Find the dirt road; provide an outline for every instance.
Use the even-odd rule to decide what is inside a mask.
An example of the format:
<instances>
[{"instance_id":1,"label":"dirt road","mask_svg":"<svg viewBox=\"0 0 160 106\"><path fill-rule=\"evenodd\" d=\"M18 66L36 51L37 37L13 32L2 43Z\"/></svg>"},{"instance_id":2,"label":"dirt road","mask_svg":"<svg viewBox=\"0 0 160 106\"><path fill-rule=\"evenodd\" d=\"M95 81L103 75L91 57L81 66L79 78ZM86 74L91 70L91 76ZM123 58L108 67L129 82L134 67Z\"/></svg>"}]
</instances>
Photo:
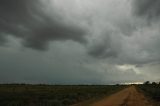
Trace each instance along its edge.
<instances>
[{"instance_id":1,"label":"dirt road","mask_svg":"<svg viewBox=\"0 0 160 106\"><path fill-rule=\"evenodd\" d=\"M75 106L152 106L147 100L142 93L140 93L136 90L135 86L130 86L132 87L129 87L123 90L108 97L96 102L95 102L87 105L81 104Z\"/></svg>"},{"instance_id":2,"label":"dirt road","mask_svg":"<svg viewBox=\"0 0 160 106\"><path fill-rule=\"evenodd\" d=\"M109 97L99 101L92 104L90 105L93 106L151 106L148 102L146 98L145 98L143 94L139 93L134 86L132 86L130 87L125 89L117 93L112 95L112 96Z\"/></svg>"}]
</instances>

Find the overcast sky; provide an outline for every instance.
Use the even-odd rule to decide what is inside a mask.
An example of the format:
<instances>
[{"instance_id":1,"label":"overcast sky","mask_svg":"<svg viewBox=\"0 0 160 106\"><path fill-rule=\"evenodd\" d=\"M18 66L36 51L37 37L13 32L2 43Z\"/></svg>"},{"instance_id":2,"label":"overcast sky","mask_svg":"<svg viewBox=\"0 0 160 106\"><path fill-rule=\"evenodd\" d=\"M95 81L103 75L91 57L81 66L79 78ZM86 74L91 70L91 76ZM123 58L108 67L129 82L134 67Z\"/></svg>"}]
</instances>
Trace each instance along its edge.
<instances>
[{"instance_id":1,"label":"overcast sky","mask_svg":"<svg viewBox=\"0 0 160 106\"><path fill-rule=\"evenodd\" d=\"M110 84L130 82L142 82L147 80L154 81L160 80L160 6L160 0L0 0L0 83L38 83L61 84Z\"/></svg>"}]
</instances>

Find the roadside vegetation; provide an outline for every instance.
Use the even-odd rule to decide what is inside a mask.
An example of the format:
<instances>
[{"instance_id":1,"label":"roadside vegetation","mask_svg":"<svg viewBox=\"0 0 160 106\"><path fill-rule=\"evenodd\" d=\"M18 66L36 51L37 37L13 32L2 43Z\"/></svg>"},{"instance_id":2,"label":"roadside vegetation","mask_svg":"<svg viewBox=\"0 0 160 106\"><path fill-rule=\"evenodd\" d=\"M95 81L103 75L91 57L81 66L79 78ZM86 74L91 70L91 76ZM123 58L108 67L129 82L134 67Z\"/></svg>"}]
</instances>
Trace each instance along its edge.
<instances>
[{"instance_id":1,"label":"roadside vegetation","mask_svg":"<svg viewBox=\"0 0 160 106\"><path fill-rule=\"evenodd\" d=\"M140 85L137 86L144 92L144 94L154 101L157 105L158 106L160 106L160 83L155 82L149 83L151 82L148 81L144 82L144 84Z\"/></svg>"},{"instance_id":2,"label":"roadside vegetation","mask_svg":"<svg viewBox=\"0 0 160 106\"><path fill-rule=\"evenodd\" d=\"M66 106L80 102L86 100L93 98L102 97L102 96L111 94L124 88L126 86L118 85L36 85L18 84L3 84L1 85L0 86L0 106Z\"/></svg>"}]
</instances>

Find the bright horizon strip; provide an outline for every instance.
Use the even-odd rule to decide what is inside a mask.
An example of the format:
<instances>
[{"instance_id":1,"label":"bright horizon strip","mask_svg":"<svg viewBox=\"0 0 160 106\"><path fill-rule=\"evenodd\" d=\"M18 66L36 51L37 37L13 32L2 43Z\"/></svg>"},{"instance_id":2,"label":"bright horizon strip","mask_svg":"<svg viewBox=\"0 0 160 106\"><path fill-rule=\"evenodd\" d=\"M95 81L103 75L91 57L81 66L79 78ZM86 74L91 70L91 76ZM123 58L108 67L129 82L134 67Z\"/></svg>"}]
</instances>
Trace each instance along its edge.
<instances>
[{"instance_id":1,"label":"bright horizon strip","mask_svg":"<svg viewBox=\"0 0 160 106\"><path fill-rule=\"evenodd\" d=\"M124 83L120 83L125 85L138 84L143 84L143 82L128 82Z\"/></svg>"}]
</instances>

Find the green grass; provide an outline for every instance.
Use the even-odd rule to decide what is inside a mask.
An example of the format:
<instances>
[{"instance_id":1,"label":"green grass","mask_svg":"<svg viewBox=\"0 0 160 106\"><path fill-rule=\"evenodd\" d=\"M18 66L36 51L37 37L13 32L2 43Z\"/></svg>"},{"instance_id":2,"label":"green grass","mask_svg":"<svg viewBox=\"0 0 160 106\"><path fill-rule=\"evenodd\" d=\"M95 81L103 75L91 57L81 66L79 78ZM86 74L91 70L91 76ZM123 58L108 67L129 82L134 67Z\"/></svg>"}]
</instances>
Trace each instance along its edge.
<instances>
[{"instance_id":1,"label":"green grass","mask_svg":"<svg viewBox=\"0 0 160 106\"><path fill-rule=\"evenodd\" d=\"M102 96L107 95L114 92L119 90L125 87L126 86L106 85L27 85L23 84L19 85L13 84L2 84L4 85L0 85L0 106L66 106L79 102L93 98L99 97Z\"/></svg>"}]
</instances>

